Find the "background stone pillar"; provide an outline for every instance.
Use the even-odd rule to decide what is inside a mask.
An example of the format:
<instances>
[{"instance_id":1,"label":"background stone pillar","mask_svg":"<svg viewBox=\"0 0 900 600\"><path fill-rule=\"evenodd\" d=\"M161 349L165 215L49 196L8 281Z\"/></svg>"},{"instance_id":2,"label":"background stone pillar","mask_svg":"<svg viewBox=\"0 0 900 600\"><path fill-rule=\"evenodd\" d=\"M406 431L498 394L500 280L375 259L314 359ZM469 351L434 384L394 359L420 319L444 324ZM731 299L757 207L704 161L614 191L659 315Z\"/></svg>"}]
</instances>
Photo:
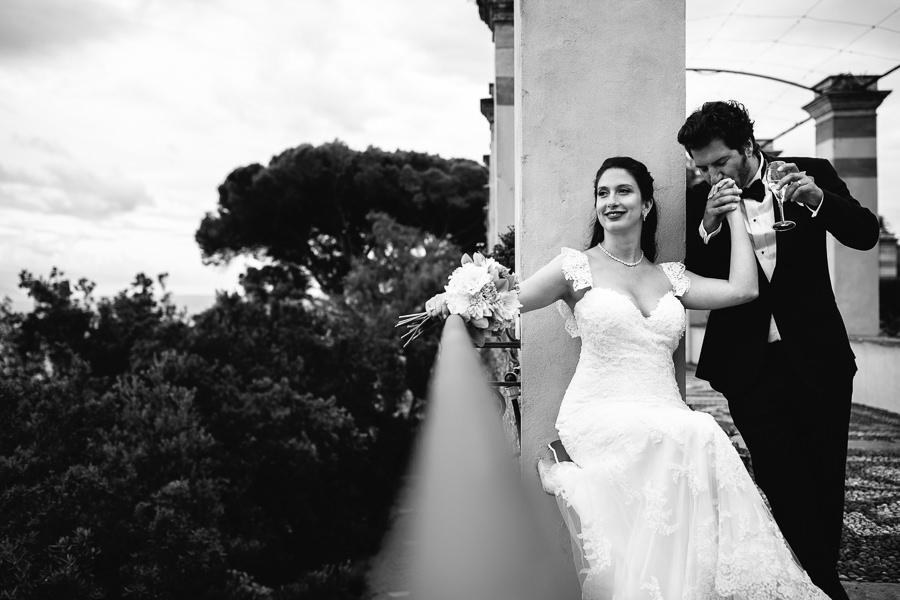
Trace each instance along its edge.
<instances>
[{"instance_id":1,"label":"background stone pillar","mask_svg":"<svg viewBox=\"0 0 900 600\"><path fill-rule=\"evenodd\" d=\"M495 47L495 80L491 88L492 92L491 123L490 198L487 225L487 250L490 251L499 240L499 235L505 233L515 222L515 188L514 99L514 24L512 0L480 0L479 5L481 17L492 30ZM481 110L487 116L484 105Z\"/></svg>"},{"instance_id":2,"label":"background stone pillar","mask_svg":"<svg viewBox=\"0 0 900 600\"><path fill-rule=\"evenodd\" d=\"M877 77L870 76L836 75L827 78L813 87L819 95L803 108L816 120L816 156L830 160L857 200L878 215L877 184L876 109L890 92L877 90ZM877 252L862 252L845 247L828 235L828 253L832 282L838 304L850 335L873 336L879 333L879 261Z\"/></svg>"},{"instance_id":3,"label":"background stone pillar","mask_svg":"<svg viewBox=\"0 0 900 600\"><path fill-rule=\"evenodd\" d=\"M516 224L517 272L526 277L554 258L563 246L586 248L593 205L592 180L604 157L627 154L647 164L656 181L656 195L660 217L660 260L683 259L684 225L685 156L675 137L685 117L685 69L684 2L660 2L652 0L613 0L589 3L582 0L515 0L515 34ZM559 599L580 597L569 542L553 498L542 493L534 465L539 456L547 455L546 444L557 437L554 425L561 398L574 370L580 343L567 337L555 307L524 315L522 326L522 473L532 499L539 507L540 523L559 560L546 567L558 583Z\"/></svg>"}]
</instances>

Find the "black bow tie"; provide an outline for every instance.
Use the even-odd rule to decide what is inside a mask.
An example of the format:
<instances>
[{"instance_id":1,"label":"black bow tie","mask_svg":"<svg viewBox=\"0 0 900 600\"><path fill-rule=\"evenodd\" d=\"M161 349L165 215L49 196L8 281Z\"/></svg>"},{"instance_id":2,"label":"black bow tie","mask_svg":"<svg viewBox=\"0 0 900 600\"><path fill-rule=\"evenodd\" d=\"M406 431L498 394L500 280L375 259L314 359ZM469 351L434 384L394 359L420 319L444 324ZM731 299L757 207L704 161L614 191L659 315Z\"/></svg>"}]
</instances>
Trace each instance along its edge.
<instances>
[{"instance_id":1,"label":"black bow tie","mask_svg":"<svg viewBox=\"0 0 900 600\"><path fill-rule=\"evenodd\" d=\"M761 180L757 179L741 192L741 198L744 199L754 200L760 202L765 198L765 189Z\"/></svg>"}]
</instances>

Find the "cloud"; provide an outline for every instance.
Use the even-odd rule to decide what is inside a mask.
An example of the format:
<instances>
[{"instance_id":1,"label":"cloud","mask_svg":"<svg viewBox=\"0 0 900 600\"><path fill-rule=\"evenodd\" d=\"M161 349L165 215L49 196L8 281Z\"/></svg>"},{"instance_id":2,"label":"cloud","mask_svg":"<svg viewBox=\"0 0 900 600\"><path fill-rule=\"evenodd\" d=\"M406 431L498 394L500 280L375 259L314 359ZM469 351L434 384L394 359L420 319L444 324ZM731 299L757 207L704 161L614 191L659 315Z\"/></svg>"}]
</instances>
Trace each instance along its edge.
<instances>
[{"instance_id":1,"label":"cloud","mask_svg":"<svg viewBox=\"0 0 900 600\"><path fill-rule=\"evenodd\" d=\"M50 155L67 157L71 154L57 141L33 135L31 136L24 136L13 132L12 137L12 141L16 144L24 148L34 149Z\"/></svg>"},{"instance_id":2,"label":"cloud","mask_svg":"<svg viewBox=\"0 0 900 600\"><path fill-rule=\"evenodd\" d=\"M245 72L255 82L256 106L268 105L276 108L239 117L258 121L260 128L281 128L293 133L293 144L302 141L317 143L338 138L358 148L372 144L386 149L403 148L437 152L446 155L480 157L488 147L489 129L478 109L480 98L486 95L493 76L493 49L490 30L480 21L476 5L460 0L429 2L424 12L421 0L398 0L376 4L348 0L306 4L301 11L284 10L277 22L267 22L267 32L288 25L290 33L260 41L272 45L254 57L253 67ZM224 104L246 106L247 81L238 81L219 95ZM278 56L278 61L267 60L267 56ZM341 23L327 28L323 23ZM290 38L297 43L283 43Z\"/></svg>"},{"instance_id":3,"label":"cloud","mask_svg":"<svg viewBox=\"0 0 900 600\"><path fill-rule=\"evenodd\" d=\"M0 4L0 59L30 57L69 51L75 47L93 40L109 38L130 28L132 22L120 8L92 0L81 0L74 2L67 0L3 0Z\"/></svg>"},{"instance_id":4,"label":"cloud","mask_svg":"<svg viewBox=\"0 0 900 600\"><path fill-rule=\"evenodd\" d=\"M53 165L48 167L46 174L38 175L21 170L8 169L0 164L0 205L27 211L46 214L67 215L85 219L102 219L132 211L141 206L154 203L152 199L142 184L135 182L115 173L105 176L99 176L81 167Z\"/></svg>"}]
</instances>

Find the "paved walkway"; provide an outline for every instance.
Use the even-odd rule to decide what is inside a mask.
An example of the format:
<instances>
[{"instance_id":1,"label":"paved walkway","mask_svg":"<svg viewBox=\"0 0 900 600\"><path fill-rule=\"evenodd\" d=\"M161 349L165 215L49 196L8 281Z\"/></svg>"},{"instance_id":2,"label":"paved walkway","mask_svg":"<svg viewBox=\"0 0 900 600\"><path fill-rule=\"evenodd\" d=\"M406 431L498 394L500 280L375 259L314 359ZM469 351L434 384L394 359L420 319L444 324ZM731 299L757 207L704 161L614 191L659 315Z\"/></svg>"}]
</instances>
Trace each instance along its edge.
<instances>
[{"instance_id":1,"label":"paved walkway","mask_svg":"<svg viewBox=\"0 0 900 600\"><path fill-rule=\"evenodd\" d=\"M371 600L386 600L394 598L412 598L409 588L410 576L410 565L417 546L413 530L414 512L411 479L407 478L406 487L392 515L392 526L379 553L373 560L366 580Z\"/></svg>"},{"instance_id":2,"label":"paved walkway","mask_svg":"<svg viewBox=\"0 0 900 600\"><path fill-rule=\"evenodd\" d=\"M840 569L845 587L852 600L900 600L900 512L900 416L855 405L852 410L850 452L848 466L846 527ZM416 510L414 499L414 480L407 478L407 486L393 514L393 524L381 551L373 560L367 579L371 600L402 598L415 600L408 588L410 561L417 549L411 522ZM743 449L743 443L732 424L725 399L703 381L696 379L690 366L687 375L687 401L693 408L710 413Z\"/></svg>"}]
</instances>

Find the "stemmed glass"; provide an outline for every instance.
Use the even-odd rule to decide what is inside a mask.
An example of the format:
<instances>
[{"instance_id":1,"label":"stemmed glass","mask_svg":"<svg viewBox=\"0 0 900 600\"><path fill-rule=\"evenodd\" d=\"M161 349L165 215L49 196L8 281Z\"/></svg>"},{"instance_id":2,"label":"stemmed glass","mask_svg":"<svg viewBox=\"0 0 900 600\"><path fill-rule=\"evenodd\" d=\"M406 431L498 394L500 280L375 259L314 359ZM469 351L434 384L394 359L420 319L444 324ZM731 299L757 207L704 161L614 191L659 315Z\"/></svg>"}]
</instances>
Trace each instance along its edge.
<instances>
[{"instance_id":1,"label":"stemmed glass","mask_svg":"<svg viewBox=\"0 0 900 600\"><path fill-rule=\"evenodd\" d=\"M783 206L784 200L784 188L776 190L777 184L784 175L784 173L780 173L776 170L786 163L783 161L771 161L766 169L765 180L766 186L770 189L776 201L777 209L775 213L777 219L773 226L774 231L787 231L792 229L796 226L795 222L785 219Z\"/></svg>"}]
</instances>

